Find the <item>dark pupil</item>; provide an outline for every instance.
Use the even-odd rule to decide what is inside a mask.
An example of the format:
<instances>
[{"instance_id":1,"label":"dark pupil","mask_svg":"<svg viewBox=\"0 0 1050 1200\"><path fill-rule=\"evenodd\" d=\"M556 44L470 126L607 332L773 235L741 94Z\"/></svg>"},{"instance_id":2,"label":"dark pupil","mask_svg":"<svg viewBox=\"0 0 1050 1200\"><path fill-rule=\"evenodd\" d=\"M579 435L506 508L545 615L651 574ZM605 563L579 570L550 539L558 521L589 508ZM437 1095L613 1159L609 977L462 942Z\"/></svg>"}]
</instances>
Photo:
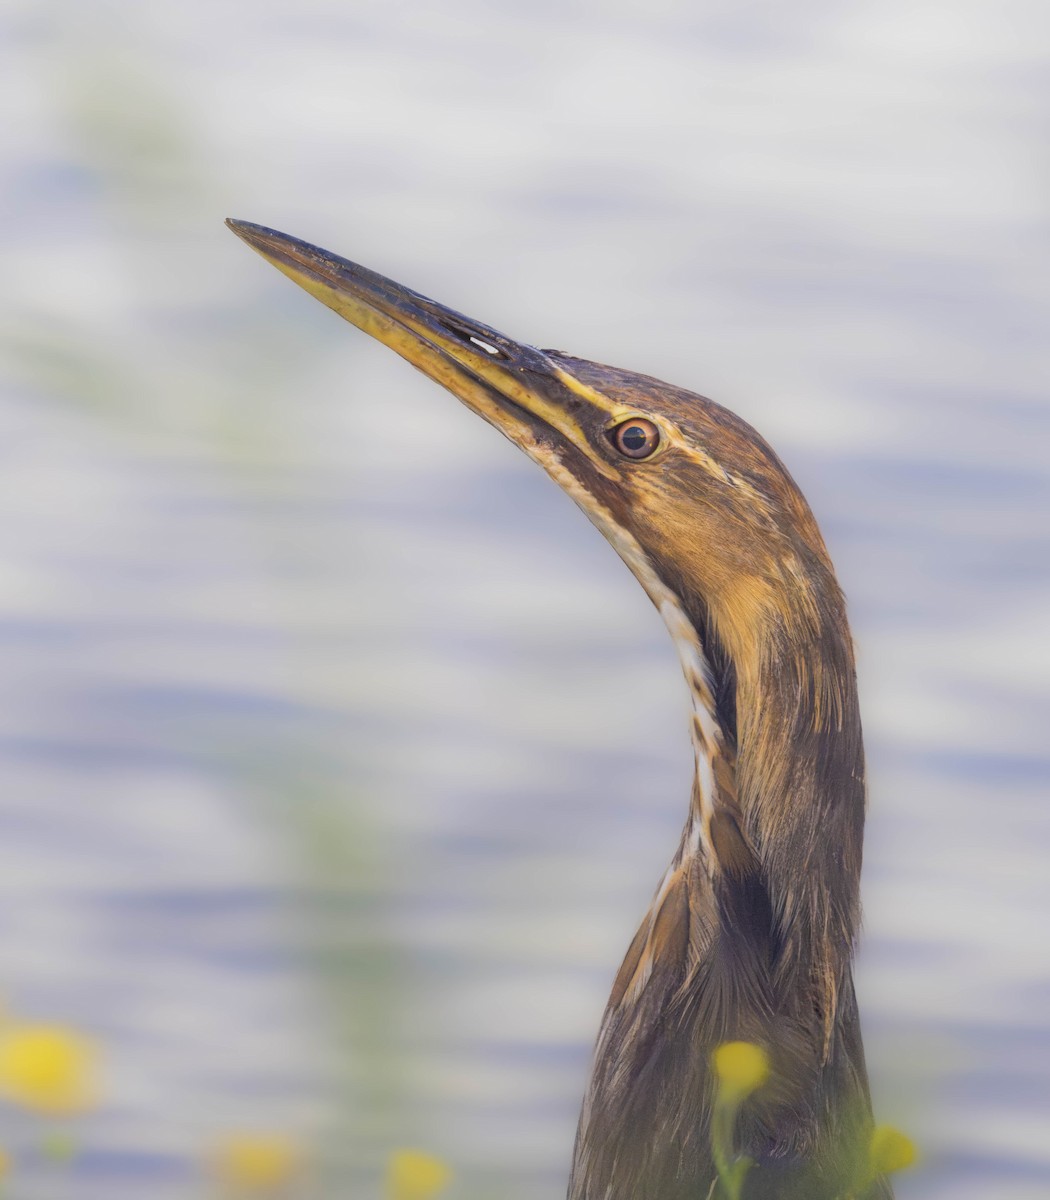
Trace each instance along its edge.
<instances>
[{"instance_id":1,"label":"dark pupil","mask_svg":"<svg viewBox=\"0 0 1050 1200\"><path fill-rule=\"evenodd\" d=\"M635 425L626 429L622 435L622 444L627 450L636 451L644 449L648 442L648 435L643 427Z\"/></svg>"}]
</instances>

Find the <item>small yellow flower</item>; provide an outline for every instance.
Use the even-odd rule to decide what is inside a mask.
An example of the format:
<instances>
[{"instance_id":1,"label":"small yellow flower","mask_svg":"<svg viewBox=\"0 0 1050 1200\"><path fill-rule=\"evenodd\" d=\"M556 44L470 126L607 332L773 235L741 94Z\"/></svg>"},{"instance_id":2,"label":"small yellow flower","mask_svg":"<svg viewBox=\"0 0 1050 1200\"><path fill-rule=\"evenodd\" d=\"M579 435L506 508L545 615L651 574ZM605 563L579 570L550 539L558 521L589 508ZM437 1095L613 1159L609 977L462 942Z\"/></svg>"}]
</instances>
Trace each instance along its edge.
<instances>
[{"instance_id":1,"label":"small yellow flower","mask_svg":"<svg viewBox=\"0 0 1050 1200\"><path fill-rule=\"evenodd\" d=\"M735 1102L739 1102L762 1085L770 1074L769 1056L760 1046L748 1042L738 1041L725 1043L716 1048L712 1057L713 1066L719 1082L719 1098Z\"/></svg>"},{"instance_id":2,"label":"small yellow flower","mask_svg":"<svg viewBox=\"0 0 1050 1200\"><path fill-rule=\"evenodd\" d=\"M887 1125L879 1125L873 1129L869 1146L869 1154L870 1168L873 1175L888 1174L907 1168L914 1164L917 1158L917 1150L911 1139L894 1127Z\"/></svg>"},{"instance_id":3,"label":"small yellow flower","mask_svg":"<svg viewBox=\"0 0 1050 1200\"><path fill-rule=\"evenodd\" d=\"M395 1152L391 1157L388 1165L386 1190L387 1200L429 1200L447 1187L452 1177L451 1169L444 1161L420 1151L406 1149Z\"/></svg>"},{"instance_id":4,"label":"small yellow flower","mask_svg":"<svg viewBox=\"0 0 1050 1200\"><path fill-rule=\"evenodd\" d=\"M302 1165L302 1155L298 1146L289 1138L273 1134L238 1134L229 1136L219 1147L216 1158L217 1173L221 1184L233 1192L248 1193L265 1193L279 1189L296 1177Z\"/></svg>"},{"instance_id":5,"label":"small yellow flower","mask_svg":"<svg viewBox=\"0 0 1050 1200\"><path fill-rule=\"evenodd\" d=\"M0 1030L0 1094L26 1108L48 1114L67 1115L89 1108L96 1100L96 1053L94 1045L82 1036L62 1027L13 1025Z\"/></svg>"}]
</instances>

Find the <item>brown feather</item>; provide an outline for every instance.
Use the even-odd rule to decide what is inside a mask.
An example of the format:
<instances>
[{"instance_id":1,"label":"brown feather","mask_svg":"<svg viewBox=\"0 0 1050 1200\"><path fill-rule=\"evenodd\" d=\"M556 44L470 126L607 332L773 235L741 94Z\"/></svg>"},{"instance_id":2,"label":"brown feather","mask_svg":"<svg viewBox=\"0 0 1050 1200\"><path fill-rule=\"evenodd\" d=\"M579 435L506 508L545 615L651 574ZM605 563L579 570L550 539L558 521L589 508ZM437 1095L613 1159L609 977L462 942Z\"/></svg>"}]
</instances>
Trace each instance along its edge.
<instances>
[{"instance_id":1,"label":"brown feather","mask_svg":"<svg viewBox=\"0 0 1050 1200\"><path fill-rule=\"evenodd\" d=\"M866 1144L871 1118L851 964L859 911L864 764L852 649L843 600L814 517L790 475L767 443L745 422L709 400L654 379L524 345L342 258L264 227L231 221L234 231L296 282L446 387L542 466L605 534L662 612L679 647L692 705L696 777L682 843L616 978L603 1021L577 1136L569 1200L697 1200L716 1191L709 1132L713 1088L708 1065L712 1049L726 1039L748 1039L766 1046L774 1062L771 1080L743 1109L737 1133L740 1151L755 1160L743 1200L832 1200L847 1188L849 1160ZM616 453L611 434L630 418L659 434L645 462ZM887 1200L889 1186L879 1181L862 1200Z\"/></svg>"}]
</instances>

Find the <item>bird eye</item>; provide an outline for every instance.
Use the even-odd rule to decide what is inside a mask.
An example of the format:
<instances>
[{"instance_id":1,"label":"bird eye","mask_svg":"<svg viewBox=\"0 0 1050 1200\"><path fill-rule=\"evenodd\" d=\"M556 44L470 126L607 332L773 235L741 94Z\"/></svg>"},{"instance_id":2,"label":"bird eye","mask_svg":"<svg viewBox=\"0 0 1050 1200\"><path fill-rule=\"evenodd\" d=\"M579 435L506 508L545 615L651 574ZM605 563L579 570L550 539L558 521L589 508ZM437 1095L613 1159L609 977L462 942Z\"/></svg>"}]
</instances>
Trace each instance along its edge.
<instances>
[{"instance_id":1,"label":"bird eye","mask_svg":"<svg viewBox=\"0 0 1050 1200\"><path fill-rule=\"evenodd\" d=\"M623 455L636 460L650 457L660 444L660 431L654 423L644 418L632 418L622 423L611 431L611 437L614 445Z\"/></svg>"}]
</instances>

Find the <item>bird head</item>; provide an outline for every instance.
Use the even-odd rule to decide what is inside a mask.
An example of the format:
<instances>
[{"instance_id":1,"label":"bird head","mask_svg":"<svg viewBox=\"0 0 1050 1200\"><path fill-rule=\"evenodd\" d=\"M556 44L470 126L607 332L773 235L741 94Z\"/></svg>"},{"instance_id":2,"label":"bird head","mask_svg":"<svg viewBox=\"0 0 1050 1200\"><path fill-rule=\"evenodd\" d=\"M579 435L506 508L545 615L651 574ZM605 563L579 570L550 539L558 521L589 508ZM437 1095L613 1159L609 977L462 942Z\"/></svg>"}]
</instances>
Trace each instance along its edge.
<instances>
[{"instance_id":1,"label":"bird head","mask_svg":"<svg viewBox=\"0 0 1050 1200\"><path fill-rule=\"evenodd\" d=\"M230 229L294 282L439 383L516 444L561 486L613 545L671 624L680 613L718 639L738 671L759 670L764 639L759 635L818 618L819 598L831 573L823 541L803 497L772 449L749 425L713 401L646 376L524 344L356 264L290 236L257 225L230 220Z\"/></svg>"}]
</instances>

